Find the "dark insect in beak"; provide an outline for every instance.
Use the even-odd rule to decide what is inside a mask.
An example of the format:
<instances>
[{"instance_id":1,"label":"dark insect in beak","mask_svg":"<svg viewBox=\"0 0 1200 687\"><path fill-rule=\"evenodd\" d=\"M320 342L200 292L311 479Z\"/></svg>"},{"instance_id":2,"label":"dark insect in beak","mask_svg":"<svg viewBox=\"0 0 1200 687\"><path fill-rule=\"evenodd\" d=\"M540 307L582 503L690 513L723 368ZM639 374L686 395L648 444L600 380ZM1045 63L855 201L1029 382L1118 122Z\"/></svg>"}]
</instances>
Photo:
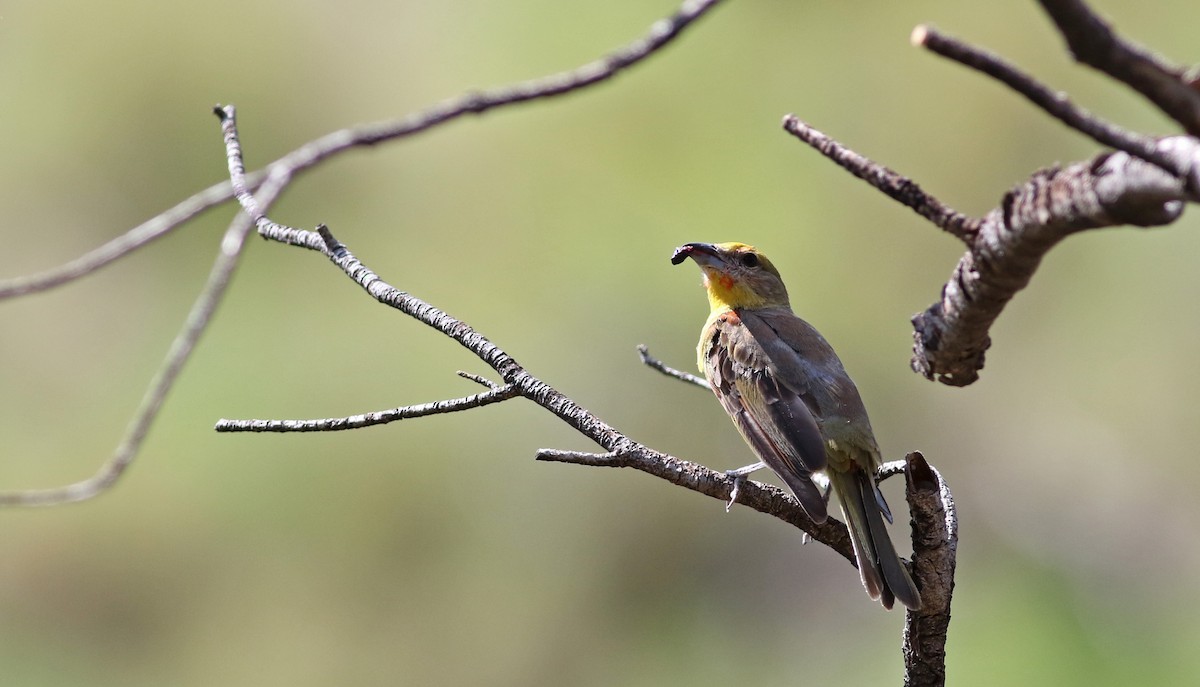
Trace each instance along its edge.
<instances>
[{"instance_id":1,"label":"dark insect in beak","mask_svg":"<svg viewBox=\"0 0 1200 687\"><path fill-rule=\"evenodd\" d=\"M692 251L692 245L684 245L675 249L674 253L672 254L671 261L672 265L679 265L687 259Z\"/></svg>"}]
</instances>

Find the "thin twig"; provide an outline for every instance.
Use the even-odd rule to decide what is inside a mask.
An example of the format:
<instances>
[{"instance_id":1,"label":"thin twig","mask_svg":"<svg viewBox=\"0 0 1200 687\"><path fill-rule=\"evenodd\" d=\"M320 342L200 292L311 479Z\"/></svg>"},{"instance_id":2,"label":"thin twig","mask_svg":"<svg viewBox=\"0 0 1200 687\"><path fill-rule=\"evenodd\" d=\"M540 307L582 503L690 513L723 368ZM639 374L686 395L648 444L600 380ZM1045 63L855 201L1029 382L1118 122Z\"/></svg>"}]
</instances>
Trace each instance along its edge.
<instances>
[{"instance_id":1,"label":"thin twig","mask_svg":"<svg viewBox=\"0 0 1200 687\"><path fill-rule=\"evenodd\" d=\"M26 295L46 290L89 275L161 237L206 211L229 200L232 196L229 181L222 181L192 196L153 218L75 259L46 271L0 281L0 300ZM267 176L259 171L247 180L248 187L257 188Z\"/></svg>"},{"instance_id":2,"label":"thin twig","mask_svg":"<svg viewBox=\"0 0 1200 687\"><path fill-rule=\"evenodd\" d=\"M360 414L347 417L299 420L238 420L220 419L213 428L219 432L273 432L278 433L301 432L322 432L346 430L384 424L400 420L461 411L482 407L514 398L520 394L514 385L504 385L489 391L465 397Z\"/></svg>"},{"instance_id":3,"label":"thin twig","mask_svg":"<svg viewBox=\"0 0 1200 687\"><path fill-rule=\"evenodd\" d=\"M1108 24L1079 0L1041 0L1041 4L1056 25L1076 59L1132 87L1178 123L1191 135L1200 137L1200 96L1194 75L1151 51L1117 35Z\"/></svg>"},{"instance_id":4,"label":"thin twig","mask_svg":"<svg viewBox=\"0 0 1200 687\"><path fill-rule=\"evenodd\" d=\"M691 24L719 4L721 0L685 0L675 14L654 23L647 34L599 59L571 70L499 88L466 94L409 116L398 122L389 122L365 127L361 132L361 143L369 144L413 134L466 114L481 114L494 108L562 95L607 80L656 52L675 38Z\"/></svg>"},{"instance_id":5,"label":"thin twig","mask_svg":"<svg viewBox=\"0 0 1200 687\"><path fill-rule=\"evenodd\" d=\"M495 390L501 388L501 386L479 375L460 370L455 373L461 377L485 387Z\"/></svg>"},{"instance_id":6,"label":"thin twig","mask_svg":"<svg viewBox=\"0 0 1200 687\"><path fill-rule=\"evenodd\" d=\"M1004 59L990 52L941 33L932 27L918 26L911 35L913 44L993 77L1029 100L1053 117L1102 144L1123 151L1159 166L1176 177L1185 181L1194 198L1200 198L1200 180L1196 160L1189 158L1181 158L1161 149L1154 138L1133 132L1096 116L1072 102L1066 94L1049 88Z\"/></svg>"},{"instance_id":7,"label":"thin twig","mask_svg":"<svg viewBox=\"0 0 1200 687\"><path fill-rule=\"evenodd\" d=\"M193 305L181 329L174 340L161 367L151 382L122 439L113 454L91 478L56 488L0 492L0 506L49 506L92 499L110 489L137 457L140 448L165 399L222 299L240 259L244 242L254 225L246 215L239 212L226 231L206 283ZM290 180L286 174L270 176L260 190L260 204L269 208Z\"/></svg>"},{"instance_id":8,"label":"thin twig","mask_svg":"<svg viewBox=\"0 0 1200 687\"><path fill-rule=\"evenodd\" d=\"M897 475L904 474L908 464L907 456L906 459L890 461L883 464L876 470L876 480L882 481Z\"/></svg>"},{"instance_id":9,"label":"thin twig","mask_svg":"<svg viewBox=\"0 0 1200 687\"><path fill-rule=\"evenodd\" d=\"M918 214L969 245L978 229L979 220L955 211L924 191L912 180L845 147L833 139L789 113L783 120L784 129L854 175L890 197L912 209Z\"/></svg>"},{"instance_id":10,"label":"thin twig","mask_svg":"<svg viewBox=\"0 0 1200 687\"><path fill-rule=\"evenodd\" d=\"M270 170L281 169L294 176L329 158L355 148L413 135L468 114L479 114L492 109L575 92L609 79L658 52L692 24L718 5L722 0L686 0L674 14L655 23L645 35L601 58L574 69L545 77L476 93L468 93L398 119L334 131L311 141L269 164L262 170L247 175L245 187L256 189ZM91 274L172 231L203 212L233 198L231 184L223 182L194 195L143 224L74 260L46 271L0 281L0 299L43 291ZM309 232L282 233L272 239L313 247Z\"/></svg>"},{"instance_id":11,"label":"thin twig","mask_svg":"<svg viewBox=\"0 0 1200 687\"><path fill-rule=\"evenodd\" d=\"M698 376L668 366L649 354L647 346L643 344L639 344L637 348L641 362L651 368L665 375L700 387L706 389L711 390L710 386L706 380Z\"/></svg>"}]
</instances>

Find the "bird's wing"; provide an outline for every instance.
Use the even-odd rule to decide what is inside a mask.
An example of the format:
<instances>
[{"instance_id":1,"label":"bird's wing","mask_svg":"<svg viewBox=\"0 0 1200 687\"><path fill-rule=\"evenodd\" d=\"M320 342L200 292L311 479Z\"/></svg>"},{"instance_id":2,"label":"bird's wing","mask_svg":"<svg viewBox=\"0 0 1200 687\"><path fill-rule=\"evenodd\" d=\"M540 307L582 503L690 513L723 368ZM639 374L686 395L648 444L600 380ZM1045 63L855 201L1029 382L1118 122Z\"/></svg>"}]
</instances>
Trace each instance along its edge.
<instances>
[{"instance_id":1,"label":"bird's wing","mask_svg":"<svg viewBox=\"0 0 1200 687\"><path fill-rule=\"evenodd\" d=\"M833 349L815 328L785 308L773 308L744 313L742 319L744 326L763 347L774 368L776 382L796 393L821 420L822 437L838 448L832 452L833 471L852 469L850 465L837 462L850 460L872 474L882 461L861 396ZM889 523L893 520L889 507L875 481L871 479L875 502Z\"/></svg>"},{"instance_id":2,"label":"bird's wing","mask_svg":"<svg viewBox=\"0 0 1200 687\"><path fill-rule=\"evenodd\" d=\"M791 389L776 380L771 362L763 346L743 324L737 313L729 312L713 321L706 333L702 349L705 371L715 394L742 434L763 462L784 480L813 520L821 523L826 517L825 498L811 480L811 473L826 467L825 444L813 414L802 398Z\"/></svg>"}]
</instances>

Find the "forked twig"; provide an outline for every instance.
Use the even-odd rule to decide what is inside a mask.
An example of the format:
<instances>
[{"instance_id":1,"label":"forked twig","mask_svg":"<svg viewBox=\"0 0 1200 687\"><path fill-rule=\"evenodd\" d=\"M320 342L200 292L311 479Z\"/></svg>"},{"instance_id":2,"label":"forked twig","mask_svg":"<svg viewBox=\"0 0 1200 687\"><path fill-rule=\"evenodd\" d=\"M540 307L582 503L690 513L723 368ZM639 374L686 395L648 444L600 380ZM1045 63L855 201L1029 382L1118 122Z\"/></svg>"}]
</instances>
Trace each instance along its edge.
<instances>
[{"instance_id":1,"label":"forked twig","mask_svg":"<svg viewBox=\"0 0 1200 687\"><path fill-rule=\"evenodd\" d=\"M224 294L245 242L242 231L257 225L261 231L282 230L280 226L260 223L265 211L292 178L324 160L356 147L404 138L470 114L575 92L609 79L660 51L684 30L719 4L720 0L685 0L674 14L655 23L644 36L599 59L567 71L513 85L460 96L396 120L335 131L302 146L267 166L266 170L250 174L240 169L243 197L239 200L251 213L253 223L240 216L225 234L208 280L158 373L152 382L123 439L114 453L93 477L73 484L49 489L0 492L0 506L48 505L90 499L110 489L134 460L144 438L168 392ZM44 272L0 281L0 299L31 294L73 281L109 265L168 233L207 210L233 198L233 186L227 182L206 189L138 227L75 260ZM295 230L272 237L323 251L321 238L312 232ZM381 412L377 417L404 412L405 408ZM333 424L351 422L352 417L325 421ZM261 186L268 177L272 180L272 187ZM248 194L258 188L257 198Z\"/></svg>"}]
</instances>

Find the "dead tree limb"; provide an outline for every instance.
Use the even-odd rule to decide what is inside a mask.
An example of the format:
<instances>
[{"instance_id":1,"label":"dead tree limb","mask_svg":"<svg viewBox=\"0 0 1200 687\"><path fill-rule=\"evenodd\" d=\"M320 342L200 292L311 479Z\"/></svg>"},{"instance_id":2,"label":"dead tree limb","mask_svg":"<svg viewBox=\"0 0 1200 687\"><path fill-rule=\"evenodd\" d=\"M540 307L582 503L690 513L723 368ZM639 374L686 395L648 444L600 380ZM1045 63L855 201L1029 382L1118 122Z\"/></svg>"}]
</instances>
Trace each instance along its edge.
<instances>
[{"instance_id":1,"label":"dead tree limb","mask_svg":"<svg viewBox=\"0 0 1200 687\"><path fill-rule=\"evenodd\" d=\"M999 80L1071 128L1115 149L1083 161L1038 170L1026 181L1005 194L996 208L980 218L967 217L949 208L910 179L850 150L791 114L784 118L784 129L847 170L964 242L967 247L935 303L913 317L914 339L913 369L927 378L953 386L965 386L977 380L991 342L989 330L1016 293L1028 285L1045 254L1063 238L1083 230L1118 226L1155 227L1172 223L1181 216L1186 203L1200 199L1200 141L1191 135L1156 138L1132 132L1095 116L996 55L922 25L913 32L913 43ZM1196 129L1199 97L1182 70L1118 37L1080 2L1043 0L1044 5L1078 58L1137 88L1192 133Z\"/></svg>"},{"instance_id":2,"label":"dead tree limb","mask_svg":"<svg viewBox=\"0 0 1200 687\"><path fill-rule=\"evenodd\" d=\"M244 193L257 189L259 194L253 199L255 212L264 212L295 177L325 160L352 149L406 138L467 115L577 92L610 79L659 52L695 22L719 5L721 0L685 0L675 13L654 23L643 36L605 56L570 70L494 89L468 93L395 120L339 130L308 143L252 174L242 173ZM45 506L87 500L104 493L114 485L137 456L143 440L181 370L220 303L245 245L245 231L258 225L240 214L222 239L209 278L134 415L124 438L94 475L76 483L55 488L0 492L0 506ZM0 281L0 299L29 295L82 278L128 256L204 212L234 197L234 189L227 181L200 192L154 218L78 258L48 271ZM272 237L318 249L322 240L314 232L298 232ZM414 412L412 408L389 411L396 416ZM344 424L357 418L342 418Z\"/></svg>"}]
</instances>

